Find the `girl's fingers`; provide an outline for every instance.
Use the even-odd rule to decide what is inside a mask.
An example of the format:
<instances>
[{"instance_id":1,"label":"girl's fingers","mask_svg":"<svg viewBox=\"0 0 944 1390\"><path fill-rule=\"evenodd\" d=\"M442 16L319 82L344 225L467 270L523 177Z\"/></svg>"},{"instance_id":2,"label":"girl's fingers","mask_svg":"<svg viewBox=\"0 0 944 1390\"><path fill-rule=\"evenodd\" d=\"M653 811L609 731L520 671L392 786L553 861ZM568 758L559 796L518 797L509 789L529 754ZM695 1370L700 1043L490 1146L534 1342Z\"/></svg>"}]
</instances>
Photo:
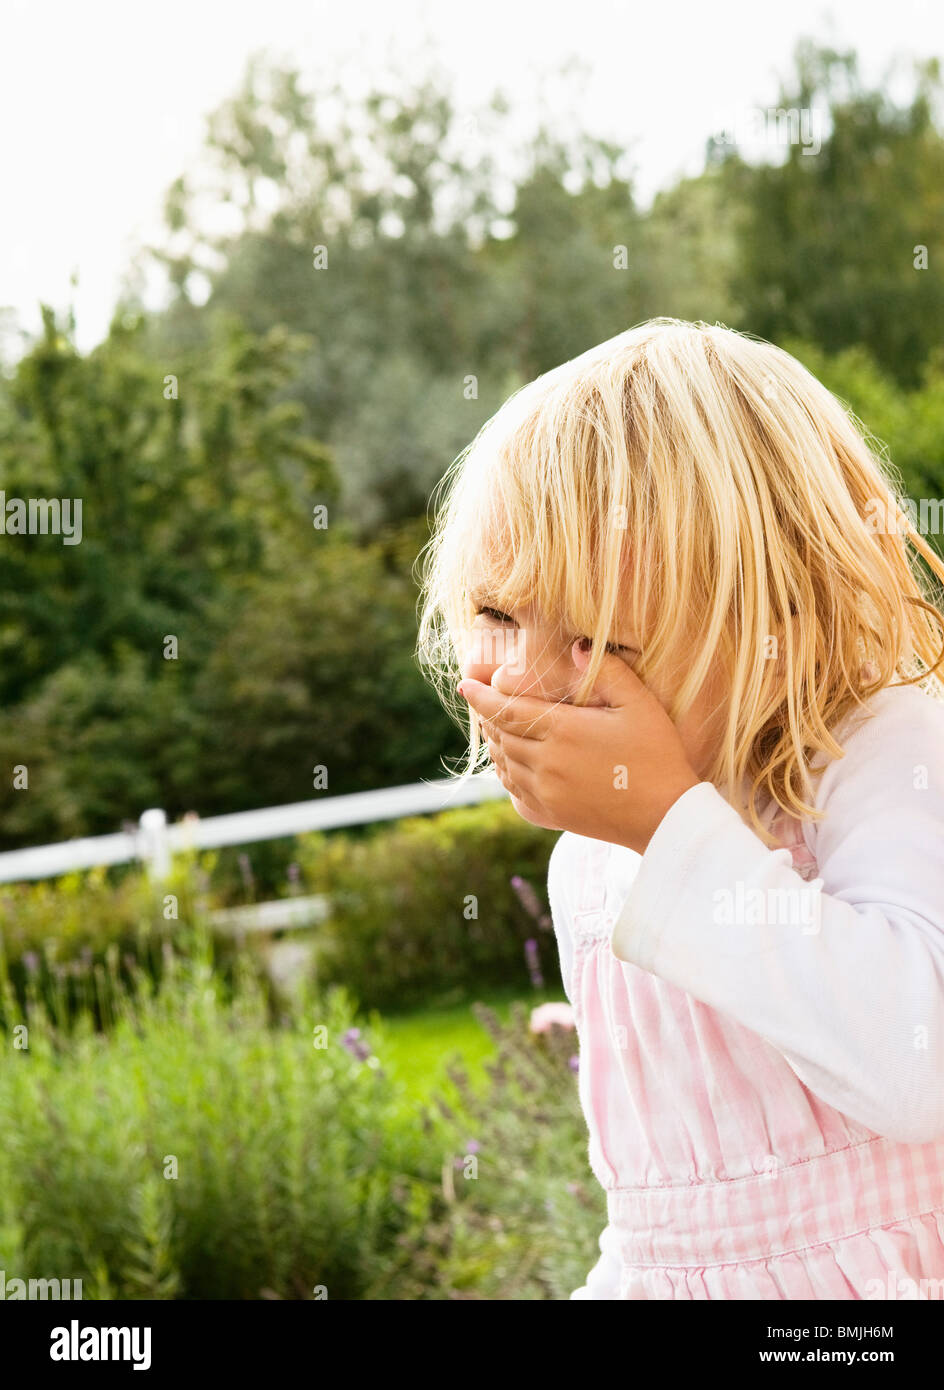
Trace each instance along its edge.
<instances>
[{"instance_id":1,"label":"girl's fingers","mask_svg":"<svg viewBox=\"0 0 944 1390\"><path fill-rule=\"evenodd\" d=\"M489 755L497 767L499 762L504 766L512 766L517 776L534 776L535 767L534 752L534 741L529 738L520 738L515 734L499 734L487 739Z\"/></svg>"},{"instance_id":2,"label":"girl's fingers","mask_svg":"<svg viewBox=\"0 0 944 1390\"><path fill-rule=\"evenodd\" d=\"M504 765L504 760L502 756L499 744L493 738L489 737L486 742L490 758L494 766L501 770Z\"/></svg>"},{"instance_id":3,"label":"girl's fingers","mask_svg":"<svg viewBox=\"0 0 944 1390\"><path fill-rule=\"evenodd\" d=\"M514 760L520 767L532 770L534 766L535 749L534 740L497 730L492 725L491 732L487 731L487 743L492 754L493 745L500 751L502 758Z\"/></svg>"},{"instance_id":4,"label":"girl's fingers","mask_svg":"<svg viewBox=\"0 0 944 1390\"><path fill-rule=\"evenodd\" d=\"M528 791L527 787L518 780L505 768L497 768L499 779L509 794L521 802L537 815L546 817L547 813L538 800Z\"/></svg>"},{"instance_id":5,"label":"girl's fingers","mask_svg":"<svg viewBox=\"0 0 944 1390\"><path fill-rule=\"evenodd\" d=\"M539 811L544 810L536 793L536 778L533 768L510 753L504 745L504 739L500 742L489 741L489 752L503 785L514 795L529 803L533 809ZM519 742L527 743L526 739Z\"/></svg>"},{"instance_id":6,"label":"girl's fingers","mask_svg":"<svg viewBox=\"0 0 944 1390\"><path fill-rule=\"evenodd\" d=\"M533 719L512 720L505 710L504 714L488 713L478 707L481 702L471 699L467 693L466 698L477 715L492 763L504 788L539 818L547 822L549 814L536 794L534 761L538 745L546 735L536 735ZM498 700L487 701L491 707L500 702L506 707L511 699L480 683L472 682L489 697L498 695ZM525 697L521 702L542 706L547 712L556 708L539 701L528 701ZM515 732L518 726L529 730L528 734Z\"/></svg>"},{"instance_id":7,"label":"girl's fingers","mask_svg":"<svg viewBox=\"0 0 944 1390\"><path fill-rule=\"evenodd\" d=\"M531 696L508 696L481 682L466 677L462 682L460 691L470 706L481 719L488 720L503 733L510 733L540 741L547 737L551 731L551 721L557 710L557 705Z\"/></svg>"}]
</instances>

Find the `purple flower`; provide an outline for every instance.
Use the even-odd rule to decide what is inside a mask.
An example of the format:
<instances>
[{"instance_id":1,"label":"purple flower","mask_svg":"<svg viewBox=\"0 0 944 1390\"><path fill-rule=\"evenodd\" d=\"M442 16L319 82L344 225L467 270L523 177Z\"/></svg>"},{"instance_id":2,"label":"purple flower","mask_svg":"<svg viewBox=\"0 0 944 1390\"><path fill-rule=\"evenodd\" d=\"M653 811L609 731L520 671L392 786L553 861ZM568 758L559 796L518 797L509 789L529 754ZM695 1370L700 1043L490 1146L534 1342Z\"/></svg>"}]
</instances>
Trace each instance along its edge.
<instances>
[{"instance_id":1,"label":"purple flower","mask_svg":"<svg viewBox=\"0 0 944 1390\"><path fill-rule=\"evenodd\" d=\"M23 964L28 973L33 974L38 970L39 964L39 958L36 952L32 951L28 951L23 953L22 960Z\"/></svg>"},{"instance_id":2,"label":"purple flower","mask_svg":"<svg viewBox=\"0 0 944 1390\"><path fill-rule=\"evenodd\" d=\"M578 1055L572 1055L568 1061L568 1066L572 1072L577 1073L579 1069L579 1059Z\"/></svg>"},{"instance_id":3,"label":"purple flower","mask_svg":"<svg viewBox=\"0 0 944 1390\"><path fill-rule=\"evenodd\" d=\"M525 953L533 987L542 988L544 983L540 968L537 941L532 938L525 941Z\"/></svg>"},{"instance_id":4,"label":"purple flower","mask_svg":"<svg viewBox=\"0 0 944 1390\"><path fill-rule=\"evenodd\" d=\"M536 893L530 882L519 875L513 875L510 881L511 886L525 909L542 930L550 929L552 924L550 916L542 910Z\"/></svg>"},{"instance_id":5,"label":"purple flower","mask_svg":"<svg viewBox=\"0 0 944 1390\"><path fill-rule=\"evenodd\" d=\"M522 905L529 914L536 919L540 916L541 911L534 888L528 881L519 875L513 875L510 881L512 887Z\"/></svg>"},{"instance_id":6,"label":"purple flower","mask_svg":"<svg viewBox=\"0 0 944 1390\"><path fill-rule=\"evenodd\" d=\"M468 1153L477 1153L481 1147L480 1143L476 1139L471 1139L467 1142L466 1149Z\"/></svg>"},{"instance_id":7,"label":"purple flower","mask_svg":"<svg viewBox=\"0 0 944 1390\"><path fill-rule=\"evenodd\" d=\"M361 1040L360 1028L352 1027L347 1030L341 1040L342 1045L352 1056L361 1061L366 1061L371 1054L369 1046Z\"/></svg>"}]
</instances>

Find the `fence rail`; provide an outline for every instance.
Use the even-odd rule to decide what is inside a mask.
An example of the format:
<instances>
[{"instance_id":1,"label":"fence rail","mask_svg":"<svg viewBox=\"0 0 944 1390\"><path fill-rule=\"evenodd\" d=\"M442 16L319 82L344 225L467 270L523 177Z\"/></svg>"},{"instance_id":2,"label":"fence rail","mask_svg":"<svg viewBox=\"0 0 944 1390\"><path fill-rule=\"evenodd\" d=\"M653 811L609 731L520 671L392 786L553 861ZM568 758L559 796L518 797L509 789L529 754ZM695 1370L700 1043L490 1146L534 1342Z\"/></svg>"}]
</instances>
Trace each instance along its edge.
<instances>
[{"instance_id":1,"label":"fence rail","mask_svg":"<svg viewBox=\"0 0 944 1390\"><path fill-rule=\"evenodd\" d=\"M424 814L508 796L495 774L488 771L462 781L444 779L300 802L276 807L189 820L168 826L164 811L155 807L142 813L137 830L0 853L0 882L43 879L72 871L138 860L144 862L156 878L166 877L173 855L181 851L247 844L309 832Z\"/></svg>"},{"instance_id":2,"label":"fence rail","mask_svg":"<svg viewBox=\"0 0 944 1390\"><path fill-rule=\"evenodd\" d=\"M312 896L298 896L251 904L237 908L217 910L211 914L211 920L217 929L234 936L243 936L248 933L276 933L290 928L318 926L330 916L330 900L322 895Z\"/></svg>"}]
</instances>

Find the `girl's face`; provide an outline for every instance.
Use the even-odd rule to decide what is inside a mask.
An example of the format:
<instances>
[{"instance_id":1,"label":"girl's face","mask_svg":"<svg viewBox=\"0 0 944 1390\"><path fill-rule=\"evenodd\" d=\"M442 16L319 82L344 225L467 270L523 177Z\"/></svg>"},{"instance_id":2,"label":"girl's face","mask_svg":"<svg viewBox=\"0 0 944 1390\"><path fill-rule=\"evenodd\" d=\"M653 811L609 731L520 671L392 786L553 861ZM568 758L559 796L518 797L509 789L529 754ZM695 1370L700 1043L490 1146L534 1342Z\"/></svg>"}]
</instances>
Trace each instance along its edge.
<instances>
[{"instance_id":1,"label":"girl's face","mask_svg":"<svg viewBox=\"0 0 944 1390\"><path fill-rule=\"evenodd\" d=\"M571 632L529 607L508 614L488 607L485 595L472 595L477 611L461 663L462 676L490 684L498 667L504 667L502 690L536 696L547 701L572 703L583 673L573 660L572 645L583 634ZM723 730L723 715L716 678L704 684L690 709L678 720L676 727L694 772L703 778L718 752ZM632 667L640 654L640 640L631 631L613 634L607 647ZM650 687L664 708L668 708L673 681ZM606 703L592 692L587 704L597 707Z\"/></svg>"}]
</instances>

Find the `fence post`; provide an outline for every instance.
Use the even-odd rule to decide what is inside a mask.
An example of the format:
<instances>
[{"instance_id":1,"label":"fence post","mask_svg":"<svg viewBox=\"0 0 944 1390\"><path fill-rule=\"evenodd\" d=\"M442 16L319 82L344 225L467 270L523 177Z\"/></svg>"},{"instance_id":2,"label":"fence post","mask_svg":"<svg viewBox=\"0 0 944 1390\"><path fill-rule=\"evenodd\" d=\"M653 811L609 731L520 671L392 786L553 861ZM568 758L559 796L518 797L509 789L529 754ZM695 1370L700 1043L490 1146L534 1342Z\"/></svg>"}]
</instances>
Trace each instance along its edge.
<instances>
[{"instance_id":1,"label":"fence post","mask_svg":"<svg viewBox=\"0 0 944 1390\"><path fill-rule=\"evenodd\" d=\"M139 823L139 853L152 879L157 880L165 879L169 876L171 865L170 849L167 834L167 823L165 811L159 808L153 808L142 812Z\"/></svg>"}]
</instances>

